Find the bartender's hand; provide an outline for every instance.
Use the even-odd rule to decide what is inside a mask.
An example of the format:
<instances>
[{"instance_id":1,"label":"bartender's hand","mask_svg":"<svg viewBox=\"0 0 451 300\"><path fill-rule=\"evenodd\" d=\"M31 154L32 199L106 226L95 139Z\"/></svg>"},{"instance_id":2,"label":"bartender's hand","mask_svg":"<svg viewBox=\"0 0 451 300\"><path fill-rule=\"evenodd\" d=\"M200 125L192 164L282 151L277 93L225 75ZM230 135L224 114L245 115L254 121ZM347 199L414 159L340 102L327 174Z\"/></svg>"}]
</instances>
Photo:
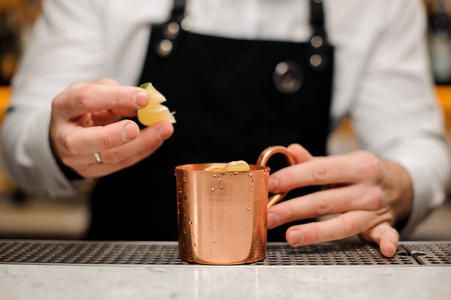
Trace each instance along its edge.
<instances>
[{"instance_id":1,"label":"bartender's hand","mask_svg":"<svg viewBox=\"0 0 451 300\"><path fill-rule=\"evenodd\" d=\"M130 120L119 120L123 117L131 117L136 116L136 110L145 107L148 102L148 95L145 90L137 87L121 86L113 79L103 79L99 81L87 83L76 83L53 99L50 127L50 142L55 157L66 170L87 178L104 176L130 166L147 157L159 148L165 140L173 134L173 126L167 122L162 122L140 130L137 124ZM98 152L103 163L97 163L93 155L94 152Z\"/></svg>"},{"instance_id":2,"label":"bartender's hand","mask_svg":"<svg viewBox=\"0 0 451 300\"><path fill-rule=\"evenodd\" d=\"M288 229L286 233L287 242L294 247L346 238L358 234L366 241L377 243L383 255L390 258L395 254L400 236L393 226L407 219L411 209L413 193L410 177L405 169L397 163L384 160L366 151L358 151L347 154L324 157L312 157L310 153L297 143L288 148L296 158L297 164L283 169L270 176L269 186L270 192L275 193L288 191L296 188L313 185L325 185L327 189L297 198L287 200L275 205L268 210L268 228L273 228L292 221L331 215L332 217L322 221L293 226Z\"/></svg>"}]
</instances>

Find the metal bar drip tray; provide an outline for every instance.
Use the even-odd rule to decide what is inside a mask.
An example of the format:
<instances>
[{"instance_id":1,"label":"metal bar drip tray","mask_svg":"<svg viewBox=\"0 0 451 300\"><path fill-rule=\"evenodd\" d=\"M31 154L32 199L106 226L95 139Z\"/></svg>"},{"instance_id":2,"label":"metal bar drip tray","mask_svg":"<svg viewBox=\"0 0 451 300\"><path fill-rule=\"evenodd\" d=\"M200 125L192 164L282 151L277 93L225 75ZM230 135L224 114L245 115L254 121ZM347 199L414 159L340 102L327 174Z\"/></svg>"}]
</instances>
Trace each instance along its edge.
<instances>
[{"instance_id":1,"label":"metal bar drip tray","mask_svg":"<svg viewBox=\"0 0 451 300\"><path fill-rule=\"evenodd\" d=\"M29 264L94 264L166 265L192 265L178 258L178 246L176 242L99 242L77 241L16 240L0 240L0 263ZM392 258L387 258L381 255L377 247L367 244L336 242L293 248L284 243L268 243L267 256L264 260L248 265L265 266L285 266L289 265L316 266L322 265L337 266L341 265L352 266L391 265L407 266L434 265L451 266L451 242L400 242L396 256Z\"/></svg>"}]
</instances>

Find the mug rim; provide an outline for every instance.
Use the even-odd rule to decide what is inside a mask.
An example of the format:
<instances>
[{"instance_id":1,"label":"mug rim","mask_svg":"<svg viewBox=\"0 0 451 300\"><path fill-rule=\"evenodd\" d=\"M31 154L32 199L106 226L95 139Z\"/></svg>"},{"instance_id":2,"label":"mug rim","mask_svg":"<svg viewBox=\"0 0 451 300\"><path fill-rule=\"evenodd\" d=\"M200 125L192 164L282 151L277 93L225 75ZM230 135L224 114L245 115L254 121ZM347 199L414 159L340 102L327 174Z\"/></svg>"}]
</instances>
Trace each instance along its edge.
<instances>
[{"instance_id":1,"label":"mug rim","mask_svg":"<svg viewBox=\"0 0 451 300\"><path fill-rule=\"evenodd\" d=\"M215 165L224 166L228 164L226 163L195 163L193 164L189 164L179 165L175 167L175 170L187 171L198 172L203 172L205 168ZM237 171L241 173L260 171L266 170L270 170L270 167L266 166L257 165L253 164L249 164L250 170L248 171ZM220 170L222 171L206 171L204 172L219 173L224 173L228 171L224 171Z\"/></svg>"}]
</instances>

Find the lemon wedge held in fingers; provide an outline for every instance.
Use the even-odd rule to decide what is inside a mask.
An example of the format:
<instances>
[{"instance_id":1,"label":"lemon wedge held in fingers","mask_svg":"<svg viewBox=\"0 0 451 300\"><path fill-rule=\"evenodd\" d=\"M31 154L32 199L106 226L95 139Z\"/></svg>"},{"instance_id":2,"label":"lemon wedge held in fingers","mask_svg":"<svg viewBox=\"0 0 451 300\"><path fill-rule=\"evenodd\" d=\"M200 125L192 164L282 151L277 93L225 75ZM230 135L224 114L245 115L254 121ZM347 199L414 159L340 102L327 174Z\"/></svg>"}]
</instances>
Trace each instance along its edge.
<instances>
[{"instance_id":1,"label":"lemon wedge held in fingers","mask_svg":"<svg viewBox=\"0 0 451 300\"><path fill-rule=\"evenodd\" d=\"M151 83L144 83L139 87L144 89L148 92L149 96L149 102L147 106L137 111L137 118L140 123L146 126L150 126L157 123L161 121L166 121L170 123L176 123L174 116L174 112L170 112L168 108L164 105L162 103L166 101L165 97L161 93L155 89Z\"/></svg>"}]
</instances>

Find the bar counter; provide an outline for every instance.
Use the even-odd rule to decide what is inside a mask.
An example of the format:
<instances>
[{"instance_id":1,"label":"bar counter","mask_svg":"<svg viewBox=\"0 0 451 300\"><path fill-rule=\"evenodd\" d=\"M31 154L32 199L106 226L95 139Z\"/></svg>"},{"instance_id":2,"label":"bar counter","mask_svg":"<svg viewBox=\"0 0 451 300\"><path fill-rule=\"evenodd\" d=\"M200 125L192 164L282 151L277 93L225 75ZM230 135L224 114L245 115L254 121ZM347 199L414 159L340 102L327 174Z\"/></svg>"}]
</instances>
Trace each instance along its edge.
<instances>
[{"instance_id":1,"label":"bar counter","mask_svg":"<svg viewBox=\"0 0 451 300\"><path fill-rule=\"evenodd\" d=\"M376 247L358 243L327 243L294 249L282 243L269 243L266 260L252 264L229 266L214 266L190 264L179 259L177 253L177 243L139 242L103 242L0 240L0 299L289 299L451 299L451 242L401 242L395 257L389 259L381 256Z\"/></svg>"}]
</instances>

